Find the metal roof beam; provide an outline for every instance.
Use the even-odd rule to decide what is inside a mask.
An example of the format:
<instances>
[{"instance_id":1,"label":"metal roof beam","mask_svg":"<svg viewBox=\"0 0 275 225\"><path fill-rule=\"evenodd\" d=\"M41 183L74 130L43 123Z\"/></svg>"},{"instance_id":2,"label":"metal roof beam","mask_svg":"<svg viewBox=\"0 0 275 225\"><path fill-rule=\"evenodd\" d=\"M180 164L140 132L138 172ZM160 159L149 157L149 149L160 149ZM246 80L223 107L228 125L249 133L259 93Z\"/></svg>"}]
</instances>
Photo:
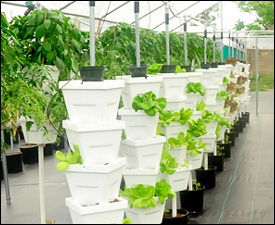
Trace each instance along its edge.
<instances>
[{"instance_id":1,"label":"metal roof beam","mask_svg":"<svg viewBox=\"0 0 275 225\"><path fill-rule=\"evenodd\" d=\"M112 13L123 6L129 3L131 1L128 1L126 2L114 9L108 13L102 16L101 18L104 18L108 15Z\"/></svg>"},{"instance_id":2,"label":"metal roof beam","mask_svg":"<svg viewBox=\"0 0 275 225\"><path fill-rule=\"evenodd\" d=\"M72 4L76 2L77 1L71 1L71 2L60 8L59 11L61 11L66 8Z\"/></svg>"},{"instance_id":3,"label":"metal roof beam","mask_svg":"<svg viewBox=\"0 0 275 225\"><path fill-rule=\"evenodd\" d=\"M183 12L192 7L200 2L201 1L198 1L196 2L190 6L186 8L180 12L175 15L178 15ZM165 21L163 22L157 26L152 29L153 30L165 23ZM169 18L169 20L175 17L174 14L173 16Z\"/></svg>"}]
</instances>

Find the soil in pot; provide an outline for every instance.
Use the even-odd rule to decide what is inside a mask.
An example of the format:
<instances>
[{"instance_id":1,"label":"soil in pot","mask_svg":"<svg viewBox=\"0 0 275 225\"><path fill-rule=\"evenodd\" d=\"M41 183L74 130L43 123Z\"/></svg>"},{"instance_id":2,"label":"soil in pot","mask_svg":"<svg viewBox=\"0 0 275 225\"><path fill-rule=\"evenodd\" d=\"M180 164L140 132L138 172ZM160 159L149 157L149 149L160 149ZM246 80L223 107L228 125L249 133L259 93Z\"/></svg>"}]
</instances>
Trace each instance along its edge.
<instances>
[{"instance_id":1,"label":"soil in pot","mask_svg":"<svg viewBox=\"0 0 275 225\"><path fill-rule=\"evenodd\" d=\"M29 144L31 145L25 144L24 145L20 145L20 148L19 146L21 153L22 151L22 155L23 163L26 164L31 164L38 163L38 145L34 144Z\"/></svg>"},{"instance_id":2,"label":"soil in pot","mask_svg":"<svg viewBox=\"0 0 275 225\"><path fill-rule=\"evenodd\" d=\"M177 215L176 217L172 217L172 209L169 209L169 212L164 212L164 214L162 224L180 224L188 224L189 217L190 215L189 211L188 211L184 209L177 209Z\"/></svg>"},{"instance_id":3,"label":"soil in pot","mask_svg":"<svg viewBox=\"0 0 275 225\"><path fill-rule=\"evenodd\" d=\"M235 139L236 135L235 137L236 133L235 131L231 131L230 133L225 132L227 133L224 134L229 136L229 140L231 143L231 147L235 146Z\"/></svg>"},{"instance_id":4,"label":"soil in pot","mask_svg":"<svg viewBox=\"0 0 275 225\"><path fill-rule=\"evenodd\" d=\"M219 145L220 148L223 148L224 158L228 158L231 157L231 142L229 141L228 143L218 144L216 145Z\"/></svg>"},{"instance_id":5,"label":"soil in pot","mask_svg":"<svg viewBox=\"0 0 275 225\"><path fill-rule=\"evenodd\" d=\"M186 69L186 72L191 72L191 66L181 66L181 69L184 69L182 68Z\"/></svg>"},{"instance_id":6,"label":"soil in pot","mask_svg":"<svg viewBox=\"0 0 275 225\"><path fill-rule=\"evenodd\" d=\"M210 189L215 187L216 185L216 167L212 166L210 166L209 165L208 170L206 170L202 167L198 169L195 169L195 170L197 181L198 182L203 185L204 185L206 189Z\"/></svg>"},{"instance_id":7,"label":"soil in pot","mask_svg":"<svg viewBox=\"0 0 275 225\"><path fill-rule=\"evenodd\" d=\"M44 156L48 156L53 155L53 144L51 143L44 145L44 149L43 147L44 151Z\"/></svg>"},{"instance_id":8,"label":"soil in pot","mask_svg":"<svg viewBox=\"0 0 275 225\"><path fill-rule=\"evenodd\" d=\"M161 71L161 73L175 73L176 65L163 65Z\"/></svg>"},{"instance_id":9,"label":"soil in pot","mask_svg":"<svg viewBox=\"0 0 275 225\"><path fill-rule=\"evenodd\" d=\"M211 68L218 68L218 63L211 63Z\"/></svg>"},{"instance_id":10,"label":"soil in pot","mask_svg":"<svg viewBox=\"0 0 275 225\"><path fill-rule=\"evenodd\" d=\"M193 184L193 190L188 190L180 191L180 198L181 208L184 209L188 210L190 212L195 213L199 213L203 210L204 194L205 187L206 186L202 185L198 188L197 189L195 184Z\"/></svg>"},{"instance_id":11,"label":"soil in pot","mask_svg":"<svg viewBox=\"0 0 275 225\"><path fill-rule=\"evenodd\" d=\"M81 77L82 81L103 81L104 66L88 66L86 67L81 67L80 72Z\"/></svg>"},{"instance_id":12,"label":"soil in pot","mask_svg":"<svg viewBox=\"0 0 275 225\"><path fill-rule=\"evenodd\" d=\"M216 155L215 157L213 153L208 153L208 162L209 166L211 166L216 167L216 171L218 172L223 171L224 167L224 153L221 155Z\"/></svg>"},{"instance_id":13,"label":"soil in pot","mask_svg":"<svg viewBox=\"0 0 275 225\"><path fill-rule=\"evenodd\" d=\"M6 155L7 163L7 167L8 173L15 173L23 171L22 154L21 152L17 152L13 153L7 153Z\"/></svg>"},{"instance_id":14,"label":"soil in pot","mask_svg":"<svg viewBox=\"0 0 275 225\"><path fill-rule=\"evenodd\" d=\"M129 67L131 73L131 77L135 78L136 77L143 77L147 78L147 65L145 64L141 64L140 67L138 67L135 65Z\"/></svg>"}]
</instances>

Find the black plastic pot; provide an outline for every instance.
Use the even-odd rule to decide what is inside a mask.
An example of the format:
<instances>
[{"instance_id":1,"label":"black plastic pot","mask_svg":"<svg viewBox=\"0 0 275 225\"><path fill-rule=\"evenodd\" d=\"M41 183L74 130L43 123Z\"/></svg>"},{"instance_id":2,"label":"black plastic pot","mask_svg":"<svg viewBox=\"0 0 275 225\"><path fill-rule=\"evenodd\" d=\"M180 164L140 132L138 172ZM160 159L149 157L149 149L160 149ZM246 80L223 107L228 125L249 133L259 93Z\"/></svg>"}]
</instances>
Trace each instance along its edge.
<instances>
[{"instance_id":1,"label":"black plastic pot","mask_svg":"<svg viewBox=\"0 0 275 225\"><path fill-rule=\"evenodd\" d=\"M195 169L195 170L197 181L198 182L203 185L204 185L206 189L210 189L215 187L216 185L216 167L212 166L210 166L209 165L208 170L206 170L202 167L198 169Z\"/></svg>"},{"instance_id":2,"label":"black plastic pot","mask_svg":"<svg viewBox=\"0 0 275 225\"><path fill-rule=\"evenodd\" d=\"M163 65L160 73L175 73L176 65Z\"/></svg>"},{"instance_id":3,"label":"black plastic pot","mask_svg":"<svg viewBox=\"0 0 275 225\"><path fill-rule=\"evenodd\" d=\"M210 67L211 65L211 68L218 68L218 63L211 63Z\"/></svg>"},{"instance_id":4,"label":"black plastic pot","mask_svg":"<svg viewBox=\"0 0 275 225\"><path fill-rule=\"evenodd\" d=\"M239 133L243 132L243 127L244 129L243 125L243 121L238 120L236 123L238 124L239 129Z\"/></svg>"},{"instance_id":5,"label":"black plastic pot","mask_svg":"<svg viewBox=\"0 0 275 225\"><path fill-rule=\"evenodd\" d=\"M163 220L161 224L168 224L166 225L175 224L188 224L188 222L190 215L189 211L184 209L177 209L177 213L183 214L186 216L176 217L172 217L172 216L171 214L171 217L163 217ZM170 209L169 209L171 213L172 214L172 210Z\"/></svg>"},{"instance_id":6,"label":"black plastic pot","mask_svg":"<svg viewBox=\"0 0 275 225\"><path fill-rule=\"evenodd\" d=\"M22 126L19 126L18 129L20 140L24 140L24 135L22 130Z\"/></svg>"},{"instance_id":7,"label":"black plastic pot","mask_svg":"<svg viewBox=\"0 0 275 225\"><path fill-rule=\"evenodd\" d=\"M233 131L232 131L228 133L227 132L224 134L229 136L229 141L231 141L231 147L235 146L235 139L236 135L235 137L236 133Z\"/></svg>"},{"instance_id":8,"label":"black plastic pot","mask_svg":"<svg viewBox=\"0 0 275 225\"><path fill-rule=\"evenodd\" d=\"M83 82L86 81L103 81L104 66L88 66L86 67L81 67L80 72L81 78Z\"/></svg>"},{"instance_id":9,"label":"black plastic pot","mask_svg":"<svg viewBox=\"0 0 275 225\"><path fill-rule=\"evenodd\" d=\"M205 63L201 63L201 68L204 69L209 69L211 65L208 61L205 65Z\"/></svg>"},{"instance_id":10,"label":"black plastic pot","mask_svg":"<svg viewBox=\"0 0 275 225\"><path fill-rule=\"evenodd\" d=\"M135 65L129 67L131 75L131 77L143 77L147 78L147 65L145 64L141 64L140 67L138 67Z\"/></svg>"},{"instance_id":11,"label":"black plastic pot","mask_svg":"<svg viewBox=\"0 0 275 225\"><path fill-rule=\"evenodd\" d=\"M180 198L181 208L184 209L188 210L190 212L199 213L203 210L204 194L205 186L203 185L201 185L201 189L197 190L188 190L180 191ZM192 186L195 187L195 185Z\"/></svg>"},{"instance_id":12,"label":"black plastic pot","mask_svg":"<svg viewBox=\"0 0 275 225\"><path fill-rule=\"evenodd\" d=\"M11 143L11 138L10 140L11 135L9 131L8 133L8 131L4 129L4 140L6 144L10 145ZM14 145L15 144L19 142L19 132L17 128L17 131L15 135L15 140L13 140Z\"/></svg>"},{"instance_id":13,"label":"black plastic pot","mask_svg":"<svg viewBox=\"0 0 275 225\"><path fill-rule=\"evenodd\" d=\"M38 163L38 145L34 144L29 144L31 145L25 144L19 146L21 153L22 151L22 155L23 163L26 164L31 164Z\"/></svg>"},{"instance_id":14,"label":"black plastic pot","mask_svg":"<svg viewBox=\"0 0 275 225\"><path fill-rule=\"evenodd\" d=\"M184 69L182 68L186 69L186 72L191 72L191 66L181 66L181 69Z\"/></svg>"},{"instance_id":15,"label":"black plastic pot","mask_svg":"<svg viewBox=\"0 0 275 225\"><path fill-rule=\"evenodd\" d=\"M220 62L217 64L222 65L226 65L226 62Z\"/></svg>"},{"instance_id":16,"label":"black plastic pot","mask_svg":"<svg viewBox=\"0 0 275 225\"><path fill-rule=\"evenodd\" d=\"M224 158L228 158L231 157L231 143L229 140L229 143L217 144L218 145L222 148L222 147L225 149L222 150L224 154Z\"/></svg>"},{"instance_id":17,"label":"black plastic pot","mask_svg":"<svg viewBox=\"0 0 275 225\"><path fill-rule=\"evenodd\" d=\"M239 131L239 123L235 123L237 124L232 125L234 129L229 130L231 131L235 131L235 137L238 137Z\"/></svg>"},{"instance_id":18,"label":"black plastic pot","mask_svg":"<svg viewBox=\"0 0 275 225\"><path fill-rule=\"evenodd\" d=\"M209 153L208 156L208 165L211 166L216 167L216 171L220 171L219 172L224 170L224 154L222 155L216 155L215 157L213 153Z\"/></svg>"},{"instance_id":19,"label":"black plastic pot","mask_svg":"<svg viewBox=\"0 0 275 225\"><path fill-rule=\"evenodd\" d=\"M246 122L249 123L249 121L250 113L248 112L243 113L242 111L242 117L246 118Z\"/></svg>"},{"instance_id":20,"label":"black plastic pot","mask_svg":"<svg viewBox=\"0 0 275 225\"><path fill-rule=\"evenodd\" d=\"M242 124L243 128L247 127L246 126L246 118L242 117L243 118L239 118L239 120Z\"/></svg>"},{"instance_id":21,"label":"black plastic pot","mask_svg":"<svg viewBox=\"0 0 275 225\"><path fill-rule=\"evenodd\" d=\"M6 155L7 163L7 167L8 173L15 173L23 171L22 154L21 152L17 152L13 153L7 153Z\"/></svg>"},{"instance_id":22,"label":"black plastic pot","mask_svg":"<svg viewBox=\"0 0 275 225\"><path fill-rule=\"evenodd\" d=\"M49 156L53 155L53 144L49 143L50 144L46 144L43 149L44 151L44 156Z\"/></svg>"},{"instance_id":23,"label":"black plastic pot","mask_svg":"<svg viewBox=\"0 0 275 225\"><path fill-rule=\"evenodd\" d=\"M58 139L59 137L61 141L59 145L58 146L55 142L53 145L53 150L61 150L65 148L65 143L64 136L59 136L58 134Z\"/></svg>"}]
</instances>

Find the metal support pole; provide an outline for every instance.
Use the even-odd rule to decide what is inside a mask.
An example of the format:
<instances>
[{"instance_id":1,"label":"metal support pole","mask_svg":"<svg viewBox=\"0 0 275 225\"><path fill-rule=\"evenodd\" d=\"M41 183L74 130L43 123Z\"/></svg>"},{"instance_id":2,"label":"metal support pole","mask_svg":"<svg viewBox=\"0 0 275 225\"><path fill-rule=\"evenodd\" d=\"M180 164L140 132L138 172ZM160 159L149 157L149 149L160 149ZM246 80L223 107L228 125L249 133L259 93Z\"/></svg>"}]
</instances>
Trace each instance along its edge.
<instances>
[{"instance_id":1,"label":"metal support pole","mask_svg":"<svg viewBox=\"0 0 275 225\"><path fill-rule=\"evenodd\" d=\"M188 53L187 48L187 27L186 16L184 16L184 45L185 59L185 66L187 66Z\"/></svg>"},{"instance_id":2,"label":"metal support pole","mask_svg":"<svg viewBox=\"0 0 275 225\"><path fill-rule=\"evenodd\" d=\"M140 47L139 30L139 1L135 1L134 4L135 21L135 26L136 42L136 66L139 67L140 67Z\"/></svg>"},{"instance_id":3,"label":"metal support pole","mask_svg":"<svg viewBox=\"0 0 275 225\"><path fill-rule=\"evenodd\" d=\"M223 59L223 14L222 1L220 1L221 7L221 62L225 61Z\"/></svg>"},{"instance_id":4,"label":"metal support pole","mask_svg":"<svg viewBox=\"0 0 275 225\"><path fill-rule=\"evenodd\" d=\"M212 30L214 31L213 36L213 61L215 64L216 59L215 58L215 28Z\"/></svg>"},{"instance_id":5,"label":"metal support pole","mask_svg":"<svg viewBox=\"0 0 275 225\"><path fill-rule=\"evenodd\" d=\"M45 191L44 180L45 182L44 175L44 157L43 144L39 144L38 146L38 150L39 156L38 154L39 160L39 183L40 201L40 206L41 220L41 224L46 224L45 206Z\"/></svg>"},{"instance_id":6,"label":"metal support pole","mask_svg":"<svg viewBox=\"0 0 275 225\"><path fill-rule=\"evenodd\" d=\"M204 37L204 64L208 63L207 62L207 51L206 53L207 47L207 29L206 22L205 22Z\"/></svg>"},{"instance_id":7,"label":"metal support pole","mask_svg":"<svg viewBox=\"0 0 275 225\"><path fill-rule=\"evenodd\" d=\"M259 76L258 71L258 45L257 47L258 43L258 37L256 32L255 41L256 43L255 44L256 48L255 53L256 69L256 115L257 117L259 112L258 103L258 80Z\"/></svg>"},{"instance_id":8,"label":"metal support pole","mask_svg":"<svg viewBox=\"0 0 275 225\"><path fill-rule=\"evenodd\" d=\"M11 203L10 192L9 187L8 174L7 167L6 154L4 150L2 154L3 172L5 186L6 196L6 202L9 206ZM1 130L1 139L3 143L4 141L4 130Z\"/></svg>"},{"instance_id":9,"label":"metal support pole","mask_svg":"<svg viewBox=\"0 0 275 225\"><path fill-rule=\"evenodd\" d=\"M166 32L166 53L167 65L170 65L170 59L169 44L169 14L168 3L166 3L165 8L165 16Z\"/></svg>"},{"instance_id":10,"label":"metal support pole","mask_svg":"<svg viewBox=\"0 0 275 225\"><path fill-rule=\"evenodd\" d=\"M229 29L229 34L228 38L229 42L228 47L229 45L228 58L230 58L230 49L231 51L230 47L231 48L230 35L230 31Z\"/></svg>"},{"instance_id":11,"label":"metal support pole","mask_svg":"<svg viewBox=\"0 0 275 225\"><path fill-rule=\"evenodd\" d=\"M234 57L234 37L232 32L232 57Z\"/></svg>"},{"instance_id":12,"label":"metal support pole","mask_svg":"<svg viewBox=\"0 0 275 225\"><path fill-rule=\"evenodd\" d=\"M90 66L95 66L95 15L94 11L95 1L90 1Z\"/></svg>"}]
</instances>

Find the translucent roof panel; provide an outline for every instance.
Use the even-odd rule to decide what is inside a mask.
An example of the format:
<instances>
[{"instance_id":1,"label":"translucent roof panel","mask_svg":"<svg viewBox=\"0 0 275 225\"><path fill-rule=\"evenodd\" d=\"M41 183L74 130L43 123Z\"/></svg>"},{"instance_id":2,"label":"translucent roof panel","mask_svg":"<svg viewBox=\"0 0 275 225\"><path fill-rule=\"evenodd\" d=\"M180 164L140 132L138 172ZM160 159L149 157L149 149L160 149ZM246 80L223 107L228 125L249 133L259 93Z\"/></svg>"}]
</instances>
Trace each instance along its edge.
<instances>
[{"instance_id":1,"label":"translucent roof panel","mask_svg":"<svg viewBox=\"0 0 275 225\"><path fill-rule=\"evenodd\" d=\"M127 22L125 23L135 24L134 1L95 1L95 31L99 26L99 20L101 20L100 24L102 32L110 26L117 22ZM182 31L183 15L195 17L219 2L220 1L168 1L169 7L169 30L178 31L178 32ZM77 16L78 23L78 27L83 30L89 31L89 24L90 10L89 1L38 1L42 6L48 9L55 10L61 10L65 15L69 16L73 19ZM165 1L140 1L139 26L142 28L152 29L159 32L166 30L165 23ZM25 5L25 1L1 1L1 11L6 13L8 18L12 16L23 15L27 8ZM9 6L5 3L14 4ZM21 7L15 6L17 5L21 5ZM106 20L103 23L102 20Z\"/></svg>"}]
</instances>

